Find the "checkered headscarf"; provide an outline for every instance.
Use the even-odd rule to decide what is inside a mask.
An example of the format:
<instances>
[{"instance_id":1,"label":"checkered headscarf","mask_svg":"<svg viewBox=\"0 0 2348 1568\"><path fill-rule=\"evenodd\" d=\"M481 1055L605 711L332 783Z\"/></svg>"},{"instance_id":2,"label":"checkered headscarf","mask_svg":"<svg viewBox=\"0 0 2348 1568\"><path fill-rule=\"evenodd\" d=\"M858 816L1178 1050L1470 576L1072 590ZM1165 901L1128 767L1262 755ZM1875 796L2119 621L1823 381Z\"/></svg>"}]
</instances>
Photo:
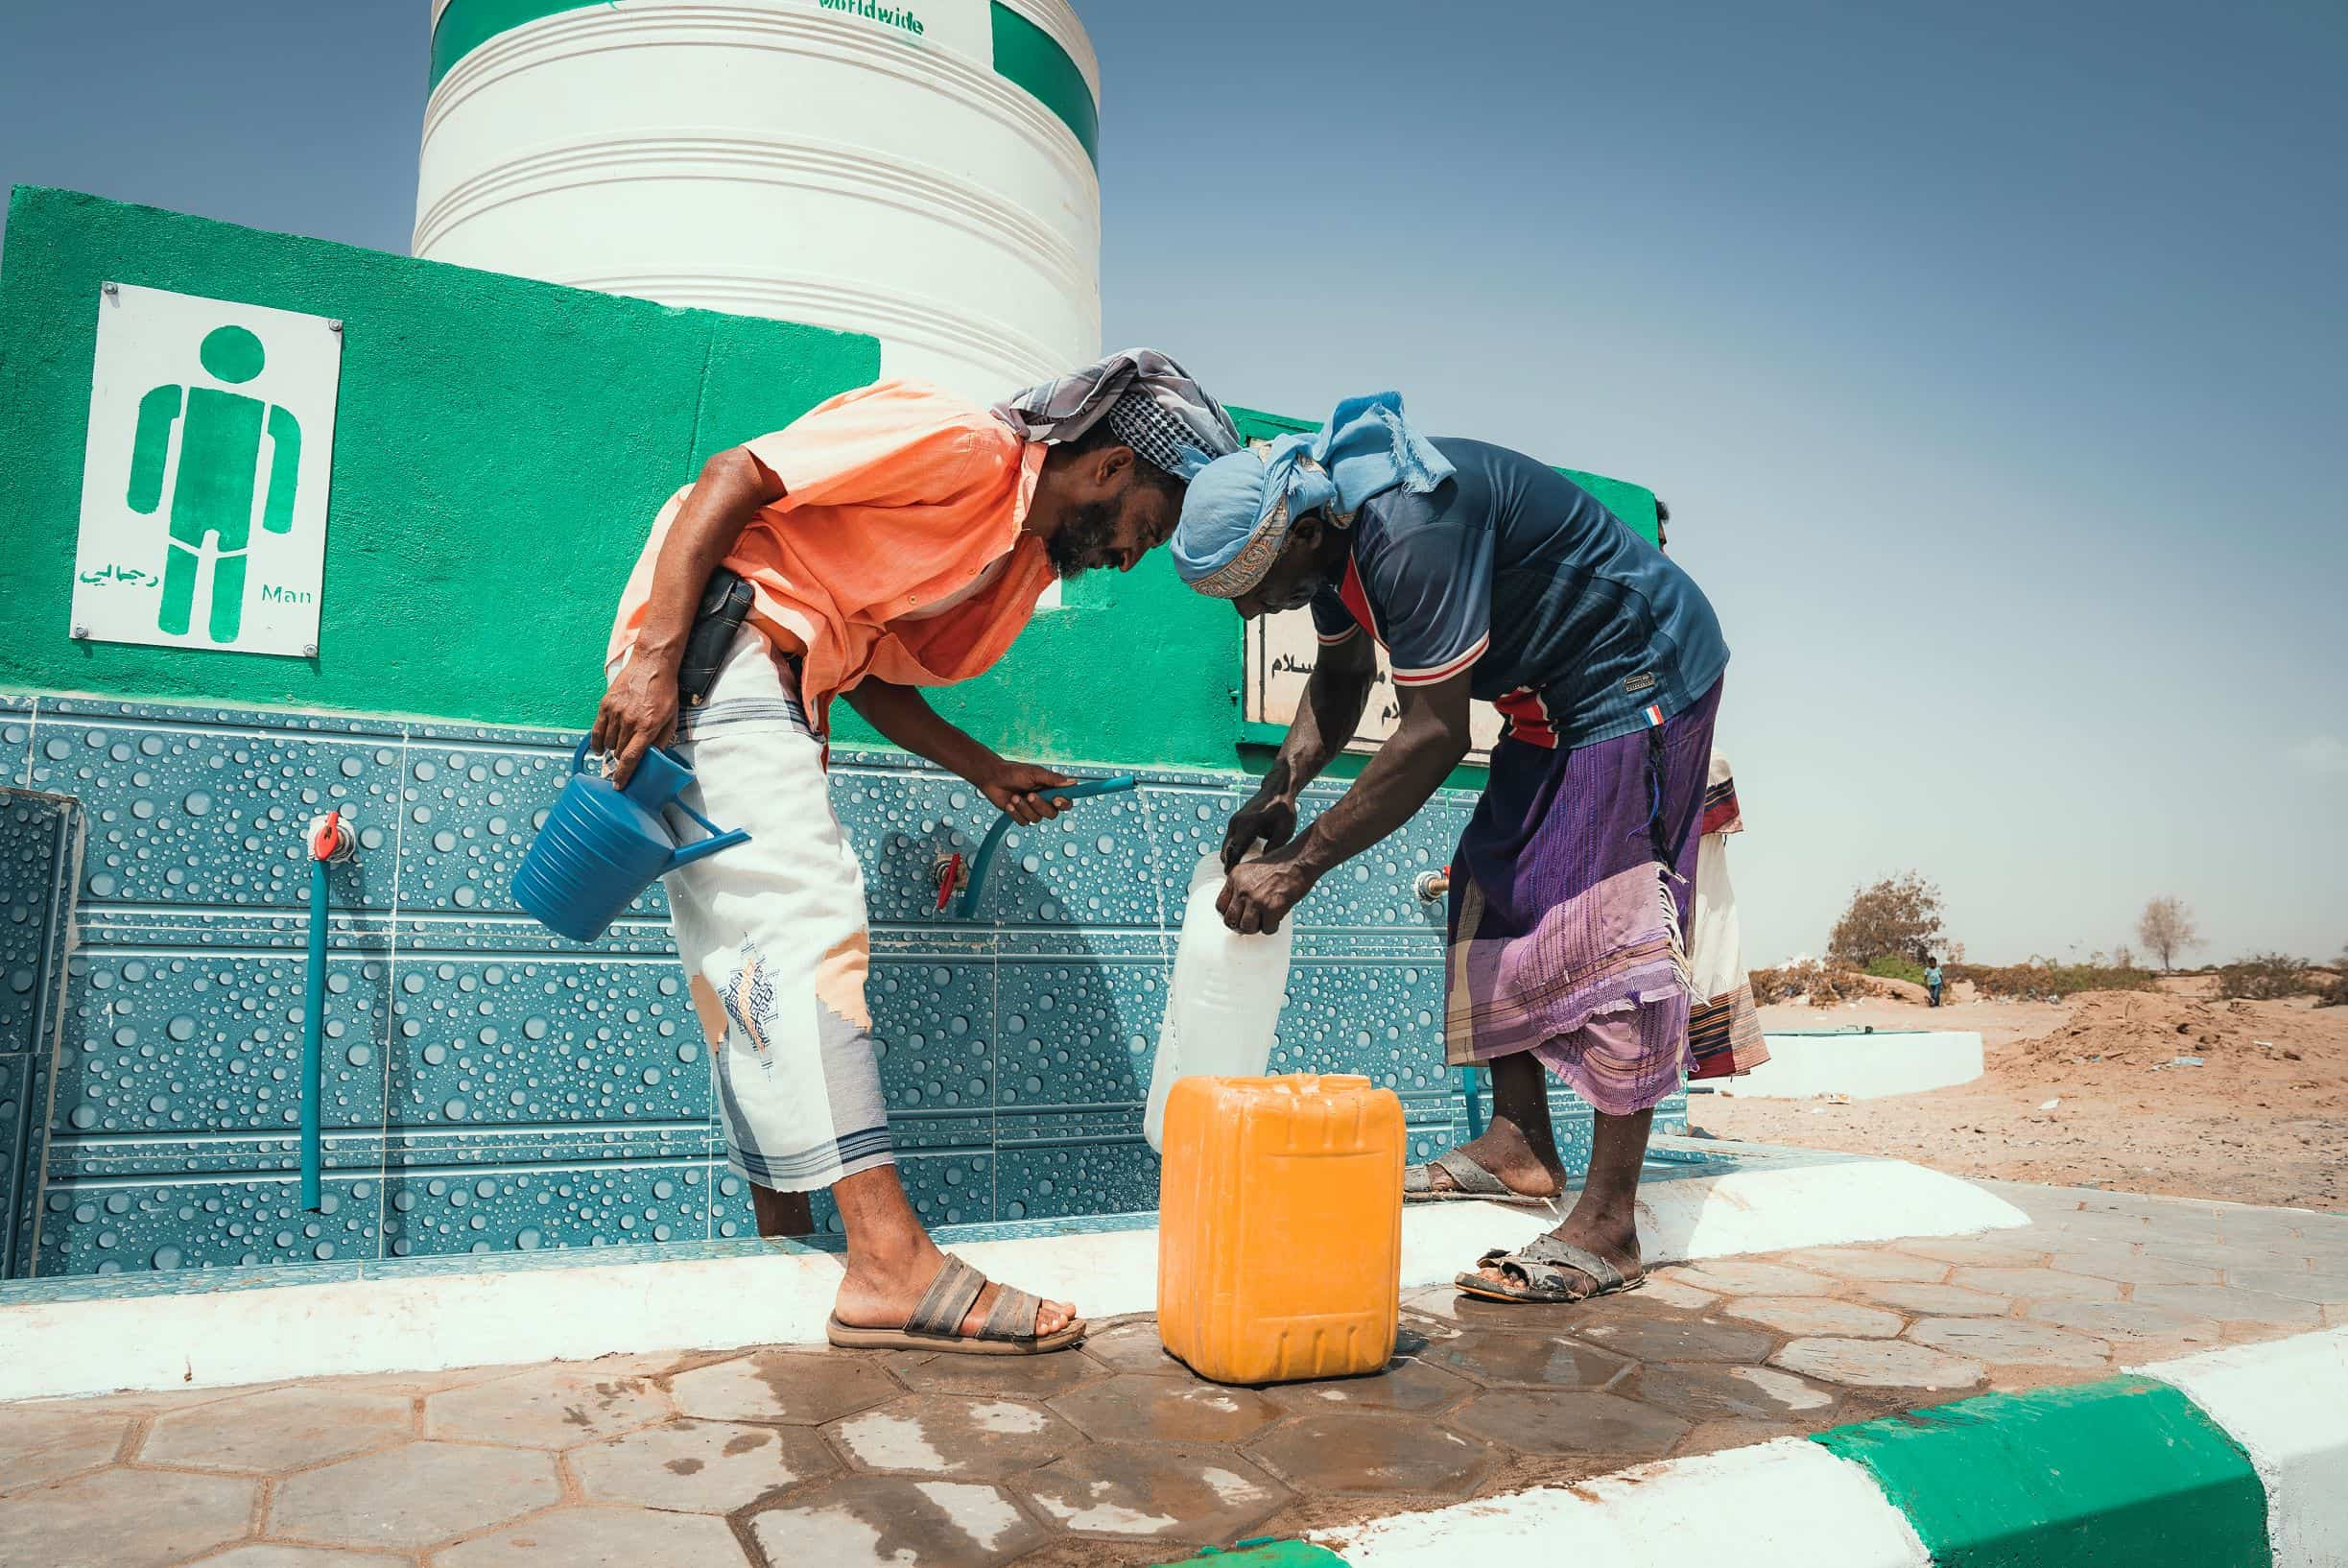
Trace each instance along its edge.
<instances>
[{"instance_id":1,"label":"checkered headscarf","mask_svg":"<svg viewBox=\"0 0 2348 1568\"><path fill-rule=\"evenodd\" d=\"M1063 442L1080 438L1104 418L1115 438L1155 467L1186 482L1214 459L1237 451L1241 443L1236 426L1221 407L1174 360L1152 349L1126 349L1054 381L1022 391L992 411L1029 441Z\"/></svg>"}]
</instances>

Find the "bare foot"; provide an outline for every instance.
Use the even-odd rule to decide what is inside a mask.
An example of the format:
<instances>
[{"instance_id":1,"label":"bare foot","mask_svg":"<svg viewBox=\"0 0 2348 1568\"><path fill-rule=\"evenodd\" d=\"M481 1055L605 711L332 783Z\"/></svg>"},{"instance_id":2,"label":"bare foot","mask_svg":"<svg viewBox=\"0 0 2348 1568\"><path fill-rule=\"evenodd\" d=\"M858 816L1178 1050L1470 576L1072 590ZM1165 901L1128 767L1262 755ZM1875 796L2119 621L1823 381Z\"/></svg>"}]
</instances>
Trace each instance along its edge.
<instances>
[{"instance_id":1,"label":"bare foot","mask_svg":"<svg viewBox=\"0 0 2348 1568\"><path fill-rule=\"evenodd\" d=\"M1553 1199L1563 1189L1563 1172L1555 1164L1543 1162L1522 1131L1511 1122L1495 1118L1481 1136L1458 1147L1458 1152L1492 1175L1521 1198ZM1432 1166L1431 1184L1435 1192L1458 1191L1459 1183L1441 1166Z\"/></svg>"},{"instance_id":2,"label":"bare foot","mask_svg":"<svg viewBox=\"0 0 2348 1568\"><path fill-rule=\"evenodd\" d=\"M1634 1224L1616 1225L1602 1221L1585 1221L1577 1213L1549 1233L1554 1239L1586 1250L1613 1265L1625 1280L1639 1276L1642 1267L1641 1249ZM1560 1266L1569 1292L1596 1294L1600 1283L1584 1271ZM1522 1282L1512 1280L1495 1264L1479 1269L1478 1275L1497 1286L1514 1286Z\"/></svg>"},{"instance_id":3,"label":"bare foot","mask_svg":"<svg viewBox=\"0 0 2348 1568\"><path fill-rule=\"evenodd\" d=\"M905 1325L945 1262L944 1254L926 1235L902 1258L884 1262L853 1257L837 1295L834 1311L841 1322L851 1327L894 1328ZM1039 1338L1056 1333L1077 1319L1076 1308L1068 1302L1046 1301L1040 1306L1032 1332ZM959 1326L962 1337L977 1336L1002 1289L990 1280Z\"/></svg>"}]
</instances>

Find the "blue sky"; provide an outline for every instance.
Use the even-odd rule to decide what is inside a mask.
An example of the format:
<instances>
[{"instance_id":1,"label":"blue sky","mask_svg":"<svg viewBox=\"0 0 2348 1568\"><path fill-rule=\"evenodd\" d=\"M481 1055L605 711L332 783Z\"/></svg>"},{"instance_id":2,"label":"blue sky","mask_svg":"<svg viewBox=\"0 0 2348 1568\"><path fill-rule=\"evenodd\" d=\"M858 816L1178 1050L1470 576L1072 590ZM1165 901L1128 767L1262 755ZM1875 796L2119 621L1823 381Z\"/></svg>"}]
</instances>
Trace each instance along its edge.
<instances>
[{"instance_id":1,"label":"blue sky","mask_svg":"<svg viewBox=\"0 0 2348 1568\"><path fill-rule=\"evenodd\" d=\"M1166 347L1236 402L1315 416L1347 392L1399 386L1422 423L1651 484L1672 503L1674 550L1717 602L1735 652L1721 724L1750 823L1732 857L1756 962L1815 948L1855 883L1915 867L1943 885L1955 935L1984 959L2114 947L2156 892L2189 900L2218 959L2266 946L2328 956L2348 941L2348 536L2335 466L2348 410L2348 231L2339 186L2348 159L2348 12L2336 5L1661 5L1079 2L1103 63L1106 339ZM0 18L0 180L48 183L404 251L424 89L427 0L287 8L278 0L118 0L103 8L22 0Z\"/></svg>"}]
</instances>

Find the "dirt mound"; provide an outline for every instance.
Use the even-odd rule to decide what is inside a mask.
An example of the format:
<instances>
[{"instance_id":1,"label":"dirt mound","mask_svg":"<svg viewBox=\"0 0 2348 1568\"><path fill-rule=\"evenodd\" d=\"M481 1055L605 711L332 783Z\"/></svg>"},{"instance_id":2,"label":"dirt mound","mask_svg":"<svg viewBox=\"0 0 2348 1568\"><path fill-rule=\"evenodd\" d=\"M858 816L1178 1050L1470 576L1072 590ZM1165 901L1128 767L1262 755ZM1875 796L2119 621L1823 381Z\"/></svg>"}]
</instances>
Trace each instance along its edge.
<instances>
[{"instance_id":1,"label":"dirt mound","mask_svg":"<svg viewBox=\"0 0 2348 1568\"><path fill-rule=\"evenodd\" d=\"M2075 997L2069 1022L2047 1035L2015 1042L2002 1065L2042 1067L2050 1062L2107 1060L2149 1064L2173 1061L2176 1057L2198 1057L2211 1066L2222 1059L2294 1062L2303 1060L2305 1040L2310 1022L2301 1011L2241 1002L2204 1001L2154 991L2098 991Z\"/></svg>"},{"instance_id":2,"label":"dirt mound","mask_svg":"<svg viewBox=\"0 0 2348 1568\"><path fill-rule=\"evenodd\" d=\"M1988 1071L1972 1084L1844 1105L1706 1095L1692 1103L1691 1114L1706 1130L1723 1136L1908 1158L1971 1176L2061 1183L2348 1211L2348 1008L2315 1009L2310 1001L2225 1001L2168 991L2081 993L2070 1004L1971 1003L1924 1017L1983 1033ZM1838 1010L1834 1019L1897 1028L1918 1015L1902 1004L1876 1002ZM1777 1010L1772 1024L1805 1028L1811 1010Z\"/></svg>"}]
</instances>

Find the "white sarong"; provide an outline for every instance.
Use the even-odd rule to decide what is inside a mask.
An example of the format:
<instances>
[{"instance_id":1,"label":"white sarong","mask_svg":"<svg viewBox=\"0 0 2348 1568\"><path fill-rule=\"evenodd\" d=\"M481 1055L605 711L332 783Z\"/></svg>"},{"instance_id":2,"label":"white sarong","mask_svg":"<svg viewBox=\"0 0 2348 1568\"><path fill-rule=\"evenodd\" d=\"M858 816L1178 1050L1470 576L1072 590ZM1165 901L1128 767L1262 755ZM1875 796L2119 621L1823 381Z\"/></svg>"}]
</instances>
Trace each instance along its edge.
<instances>
[{"instance_id":1,"label":"white sarong","mask_svg":"<svg viewBox=\"0 0 2348 1568\"><path fill-rule=\"evenodd\" d=\"M716 1065L716 1082L733 1170L754 1183L780 1191L814 1191L861 1171L893 1163L866 994L869 946L861 867L828 802L826 739L814 731L799 699L795 667L752 630L737 638L704 704L680 714L678 751L697 775L687 801L723 828L747 830L749 841L665 877L676 944Z\"/></svg>"},{"instance_id":2,"label":"white sarong","mask_svg":"<svg viewBox=\"0 0 2348 1568\"><path fill-rule=\"evenodd\" d=\"M1741 929L1727 866L1726 839L1743 828L1732 773L1725 757L1717 751L1711 756L1696 873L1690 954L1696 1006L1690 1021L1690 1048L1696 1065L1690 1077L1700 1080L1746 1073L1769 1058L1742 955Z\"/></svg>"}]
</instances>

